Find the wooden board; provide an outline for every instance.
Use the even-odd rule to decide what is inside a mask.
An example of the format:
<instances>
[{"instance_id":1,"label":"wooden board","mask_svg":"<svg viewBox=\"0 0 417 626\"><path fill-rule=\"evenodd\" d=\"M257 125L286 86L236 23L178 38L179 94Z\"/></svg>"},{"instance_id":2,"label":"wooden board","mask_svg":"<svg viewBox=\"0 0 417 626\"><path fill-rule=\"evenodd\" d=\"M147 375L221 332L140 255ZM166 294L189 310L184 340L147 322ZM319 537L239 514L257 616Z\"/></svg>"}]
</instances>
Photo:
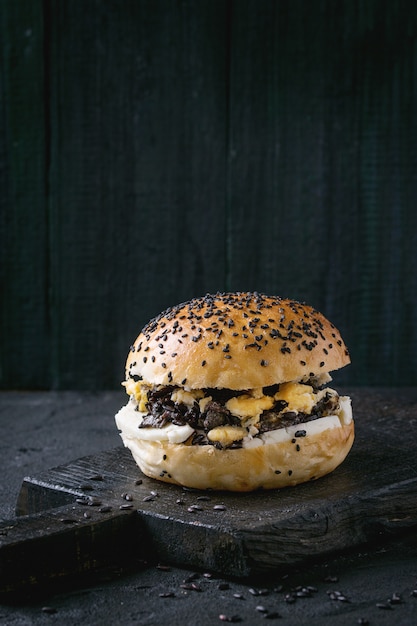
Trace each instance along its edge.
<instances>
[{"instance_id":1,"label":"wooden board","mask_svg":"<svg viewBox=\"0 0 417 626\"><path fill-rule=\"evenodd\" d=\"M357 413L357 436L353 449L345 462L332 474L314 482L277 491L236 494L189 490L149 479L142 475L126 449L120 447L61 466L24 480L17 505L17 519L3 522L0 528L0 590L7 590L35 582L45 582L74 574L85 574L107 566L135 565L144 561L171 563L218 572L228 576L247 576L253 573L275 570L388 537L417 525L417 469L416 440L411 436L416 420L417 392L408 391L403 406L391 404L386 394L379 399L377 393L372 393L372 402L365 399Z\"/></svg>"}]
</instances>

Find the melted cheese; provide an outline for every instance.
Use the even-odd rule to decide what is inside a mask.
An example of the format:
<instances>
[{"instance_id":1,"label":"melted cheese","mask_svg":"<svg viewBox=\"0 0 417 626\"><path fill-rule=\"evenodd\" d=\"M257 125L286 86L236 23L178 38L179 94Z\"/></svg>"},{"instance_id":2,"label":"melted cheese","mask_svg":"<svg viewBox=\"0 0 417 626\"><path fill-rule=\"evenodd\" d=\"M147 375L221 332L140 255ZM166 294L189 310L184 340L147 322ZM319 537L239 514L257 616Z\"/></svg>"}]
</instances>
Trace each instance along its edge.
<instances>
[{"instance_id":1,"label":"melted cheese","mask_svg":"<svg viewBox=\"0 0 417 626\"><path fill-rule=\"evenodd\" d=\"M137 404L139 411L144 412L146 411L146 404L148 400L146 387L142 381L135 382L134 380L130 378L122 384L124 385L128 395L134 398Z\"/></svg>"},{"instance_id":2,"label":"melted cheese","mask_svg":"<svg viewBox=\"0 0 417 626\"><path fill-rule=\"evenodd\" d=\"M204 392L201 390L194 390L186 391L182 389L176 389L171 395L171 400L178 404L182 403L190 407L192 407L195 402L204 397Z\"/></svg>"},{"instance_id":3,"label":"melted cheese","mask_svg":"<svg viewBox=\"0 0 417 626\"><path fill-rule=\"evenodd\" d=\"M205 397L199 400L199 408L201 413L205 412L206 408L208 403L212 401L212 397L210 396L206 397Z\"/></svg>"},{"instance_id":4,"label":"melted cheese","mask_svg":"<svg viewBox=\"0 0 417 626\"><path fill-rule=\"evenodd\" d=\"M295 383L285 383L281 384L278 392L274 396L275 401L282 400L288 402L288 410L298 412L310 413L318 398L311 386L305 384Z\"/></svg>"},{"instance_id":5,"label":"melted cheese","mask_svg":"<svg viewBox=\"0 0 417 626\"><path fill-rule=\"evenodd\" d=\"M258 418L264 410L268 410L271 409L274 403L273 398L269 396L254 397L251 395L245 394L240 396L231 398L226 404L226 407L232 414L241 418Z\"/></svg>"},{"instance_id":6,"label":"melted cheese","mask_svg":"<svg viewBox=\"0 0 417 626\"><path fill-rule=\"evenodd\" d=\"M231 444L235 441L242 440L247 434L247 430L244 428L236 426L219 426L209 431L207 435L208 439L215 442L220 442L221 444L226 446Z\"/></svg>"}]
</instances>

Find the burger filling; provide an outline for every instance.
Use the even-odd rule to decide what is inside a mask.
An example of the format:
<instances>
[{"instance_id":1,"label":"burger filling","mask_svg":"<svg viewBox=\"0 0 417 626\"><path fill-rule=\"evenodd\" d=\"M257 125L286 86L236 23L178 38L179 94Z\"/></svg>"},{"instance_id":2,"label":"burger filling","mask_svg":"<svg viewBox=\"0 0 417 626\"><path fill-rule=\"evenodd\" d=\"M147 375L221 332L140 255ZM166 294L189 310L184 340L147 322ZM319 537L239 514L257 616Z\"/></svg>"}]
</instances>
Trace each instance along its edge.
<instances>
[{"instance_id":1,"label":"burger filling","mask_svg":"<svg viewBox=\"0 0 417 626\"><path fill-rule=\"evenodd\" d=\"M212 445L219 448L229 448L252 447L277 440L290 428L298 436L303 436L306 431L296 429L297 425L308 424L326 417L335 416L335 425L340 425L340 420L351 421L350 400L339 396L336 391L325 386L331 379L328 373L320 376L314 376L295 382L290 382L257 389L241 391L222 389L206 389L196 390L173 386L153 386L141 380L129 379L124 383L130 398L128 406L121 410L116 418L124 430L129 413L129 436L158 441L164 440L192 445Z\"/></svg>"}]
</instances>

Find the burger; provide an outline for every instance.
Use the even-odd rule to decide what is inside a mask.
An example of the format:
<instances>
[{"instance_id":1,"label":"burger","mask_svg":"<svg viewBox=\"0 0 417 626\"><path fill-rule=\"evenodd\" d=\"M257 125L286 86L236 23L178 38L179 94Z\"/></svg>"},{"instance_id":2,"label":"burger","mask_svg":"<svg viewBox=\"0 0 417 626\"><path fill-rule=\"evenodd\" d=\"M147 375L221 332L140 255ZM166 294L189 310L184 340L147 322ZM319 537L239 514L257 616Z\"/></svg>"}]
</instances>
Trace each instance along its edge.
<instances>
[{"instance_id":1,"label":"burger","mask_svg":"<svg viewBox=\"0 0 417 626\"><path fill-rule=\"evenodd\" d=\"M127 358L124 385L130 400L114 417L123 442L144 474L155 479L191 488L236 491L283 488L316 479L334 470L346 457L353 443L354 429L350 399L328 386L332 379L329 373L350 363L349 354L337 328L319 312L310 306L296 301L254 292L209 294L169 308L150 321L143 329L131 347Z\"/></svg>"}]
</instances>

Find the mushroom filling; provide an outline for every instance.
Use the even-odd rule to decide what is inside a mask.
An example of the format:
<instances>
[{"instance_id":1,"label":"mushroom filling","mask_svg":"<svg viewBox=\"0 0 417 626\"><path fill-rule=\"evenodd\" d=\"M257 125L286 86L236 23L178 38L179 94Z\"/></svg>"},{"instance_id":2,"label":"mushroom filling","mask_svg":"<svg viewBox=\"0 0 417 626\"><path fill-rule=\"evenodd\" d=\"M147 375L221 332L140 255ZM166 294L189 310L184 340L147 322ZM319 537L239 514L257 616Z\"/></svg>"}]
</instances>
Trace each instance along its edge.
<instances>
[{"instance_id":1,"label":"mushroom filling","mask_svg":"<svg viewBox=\"0 0 417 626\"><path fill-rule=\"evenodd\" d=\"M136 410L142 412L143 416L139 428L162 428L168 424L180 426L189 425L194 431L187 443L195 445L214 445L220 448L229 448L242 447L242 442L245 437L258 437L267 432L307 422L338 413L340 406L338 393L334 390L323 386L331 379L329 375L317 377L313 376L302 381L279 384L257 389L239 391L224 389L216 389L188 390L171 385L165 386L153 386L140 381L129 380L125 383L127 391L134 401Z\"/></svg>"}]
</instances>

